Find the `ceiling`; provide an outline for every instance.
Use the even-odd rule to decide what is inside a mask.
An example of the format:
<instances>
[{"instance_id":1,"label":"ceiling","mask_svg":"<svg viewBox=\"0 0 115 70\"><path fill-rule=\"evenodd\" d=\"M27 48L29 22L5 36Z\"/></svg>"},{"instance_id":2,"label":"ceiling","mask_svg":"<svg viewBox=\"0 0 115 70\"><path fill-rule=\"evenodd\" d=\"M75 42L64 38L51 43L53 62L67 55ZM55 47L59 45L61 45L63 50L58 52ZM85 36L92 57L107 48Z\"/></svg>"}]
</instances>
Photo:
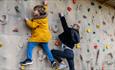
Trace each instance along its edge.
<instances>
[{"instance_id":1,"label":"ceiling","mask_svg":"<svg viewBox=\"0 0 115 70\"><path fill-rule=\"evenodd\" d=\"M115 8L115 0L96 0L102 4L106 4L111 6Z\"/></svg>"}]
</instances>

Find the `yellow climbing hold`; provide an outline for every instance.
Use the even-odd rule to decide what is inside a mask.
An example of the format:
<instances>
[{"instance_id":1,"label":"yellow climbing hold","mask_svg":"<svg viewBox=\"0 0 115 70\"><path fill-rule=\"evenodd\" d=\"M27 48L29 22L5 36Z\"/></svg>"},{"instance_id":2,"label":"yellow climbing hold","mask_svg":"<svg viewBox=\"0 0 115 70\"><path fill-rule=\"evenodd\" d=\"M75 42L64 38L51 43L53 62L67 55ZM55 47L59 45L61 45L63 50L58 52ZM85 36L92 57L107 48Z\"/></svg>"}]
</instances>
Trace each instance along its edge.
<instances>
[{"instance_id":1,"label":"yellow climbing hold","mask_svg":"<svg viewBox=\"0 0 115 70\"><path fill-rule=\"evenodd\" d=\"M1 42L0 43L0 48L3 46Z\"/></svg>"},{"instance_id":2,"label":"yellow climbing hold","mask_svg":"<svg viewBox=\"0 0 115 70\"><path fill-rule=\"evenodd\" d=\"M109 47L110 49L110 45L109 44L105 44L105 46L104 47L108 49Z\"/></svg>"},{"instance_id":3,"label":"yellow climbing hold","mask_svg":"<svg viewBox=\"0 0 115 70\"><path fill-rule=\"evenodd\" d=\"M100 28L100 24L96 24L96 28L100 29L98 28Z\"/></svg>"},{"instance_id":4,"label":"yellow climbing hold","mask_svg":"<svg viewBox=\"0 0 115 70\"><path fill-rule=\"evenodd\" d=\"M21 65L21 70L25 70L25 66L23 65Z\"/></svg>"},{"instance_id":5,"label":"yellow climbing hold","mask_svg":"<svg viewBox=\"0 0 115 70\"><path fill-rule=\"evenodd\" d=\"M77 45L76 43L76 48L78 48L79 50L80 46L80 43L78 43Z\"/></svg>"},{"instance_id":6,"label":"yellow climbing hold","mask_svg":"<svg viewBox=\"0 0 115 70\"><path fill-rule=\"evenodd\" d=\"M85 31L88 33L92 32L92 29L91 28L87 28Z\"/></svg>"}]
</instances>

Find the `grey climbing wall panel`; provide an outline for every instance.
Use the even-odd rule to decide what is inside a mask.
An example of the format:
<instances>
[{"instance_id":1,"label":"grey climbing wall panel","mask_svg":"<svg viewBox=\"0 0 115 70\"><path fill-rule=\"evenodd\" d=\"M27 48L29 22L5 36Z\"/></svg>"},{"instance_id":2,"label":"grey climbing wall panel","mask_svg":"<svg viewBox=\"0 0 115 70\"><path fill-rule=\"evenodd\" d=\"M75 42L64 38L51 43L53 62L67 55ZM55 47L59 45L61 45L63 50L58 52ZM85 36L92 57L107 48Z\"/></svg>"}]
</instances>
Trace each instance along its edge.
<instances>
[{"instance_id":1,"label":"grey climbing wall panel","mask_svg":"<svg viewBox=\"0 0 115 70\"><path fill-rule=\"evenodd\" d=\"M115 56L114 58L115 49L114 45L115 41L114 42L115 38L115 9L105 5L102 5L98 3L93 0L76 0L76 3L71 2L74 0L48 0L48 14L50 30L52 33L52 39L49 43L49 45L50 49L55 48L54 42L57 37L63 30L61 26L61 23L59 19L58 14L59 12L63 12L65 15L67 22L69 26L70 27L75 24L77 23L80 24L80 33L81 39L80 44L80 48L74 48L75 58L75 66L76 70L115 70ZM30 31L26 26L23 20L23 19L25 16L29 18L31 18L31 12L34 5L41 4L41 1L43 0L0 0L0 63L0 70L19 70L19 62L25 59L26 57L26 51L27 39L29 36L30 35ZM41 60L40 57L40 53L37 53L41 50L38 50L36 47L33 51L33 59L34 63L32 65L26 66L26 70L52 70L49 62L47 59Z\"/></svg>"}]
</instances>

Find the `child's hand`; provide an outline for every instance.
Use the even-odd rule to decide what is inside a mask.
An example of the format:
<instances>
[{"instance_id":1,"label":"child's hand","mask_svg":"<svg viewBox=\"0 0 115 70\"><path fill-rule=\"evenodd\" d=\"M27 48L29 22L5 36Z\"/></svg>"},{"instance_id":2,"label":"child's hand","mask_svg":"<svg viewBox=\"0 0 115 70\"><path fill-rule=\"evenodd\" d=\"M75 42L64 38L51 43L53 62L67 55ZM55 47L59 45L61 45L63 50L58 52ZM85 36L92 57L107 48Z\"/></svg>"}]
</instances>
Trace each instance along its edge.
<instances>
[{"instance_id":1,"label":"child's hand","mask_svg":"<svg viewBox=\"0 0 115 70\"><path fill-rule=\"evenodd\" d=\"M47 5L48 4L48 0L44 0L43 3L43 5Z\"/></svg>"},{"instance_id":2,"label":"child's hand","mask_svg":"<svg viewBox=\"0 0 115 70\"><path fill-rule=\"evenodd\" d=\"M24 21L25 19L26 21L29 20L25 15Z\"/></svg>"}]
</instances>

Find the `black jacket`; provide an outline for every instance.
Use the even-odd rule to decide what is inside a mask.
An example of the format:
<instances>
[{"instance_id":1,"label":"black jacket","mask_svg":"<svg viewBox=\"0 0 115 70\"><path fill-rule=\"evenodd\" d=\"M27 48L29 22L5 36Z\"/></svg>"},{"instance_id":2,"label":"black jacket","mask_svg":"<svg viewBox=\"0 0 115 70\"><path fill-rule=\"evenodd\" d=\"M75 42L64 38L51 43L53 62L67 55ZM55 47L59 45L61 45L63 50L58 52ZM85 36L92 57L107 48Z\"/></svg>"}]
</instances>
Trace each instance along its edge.
<instances>
[{"instance_id":1,"label":"black jacket","mask_svg":"<svg viewBox=\"0 0 115 70\"><path fill-rule=\"evenodd\" d=\"M63 17L59 16L62 24L62 26L64 30L64 32L59 35L59 38L63 44L67 45L69 48L73 49L74 48L74 44L76 44L80 42L80 38L79 31L72 28L69 28L66 21L64 15Z\"/></svg>"}]
</instances>

